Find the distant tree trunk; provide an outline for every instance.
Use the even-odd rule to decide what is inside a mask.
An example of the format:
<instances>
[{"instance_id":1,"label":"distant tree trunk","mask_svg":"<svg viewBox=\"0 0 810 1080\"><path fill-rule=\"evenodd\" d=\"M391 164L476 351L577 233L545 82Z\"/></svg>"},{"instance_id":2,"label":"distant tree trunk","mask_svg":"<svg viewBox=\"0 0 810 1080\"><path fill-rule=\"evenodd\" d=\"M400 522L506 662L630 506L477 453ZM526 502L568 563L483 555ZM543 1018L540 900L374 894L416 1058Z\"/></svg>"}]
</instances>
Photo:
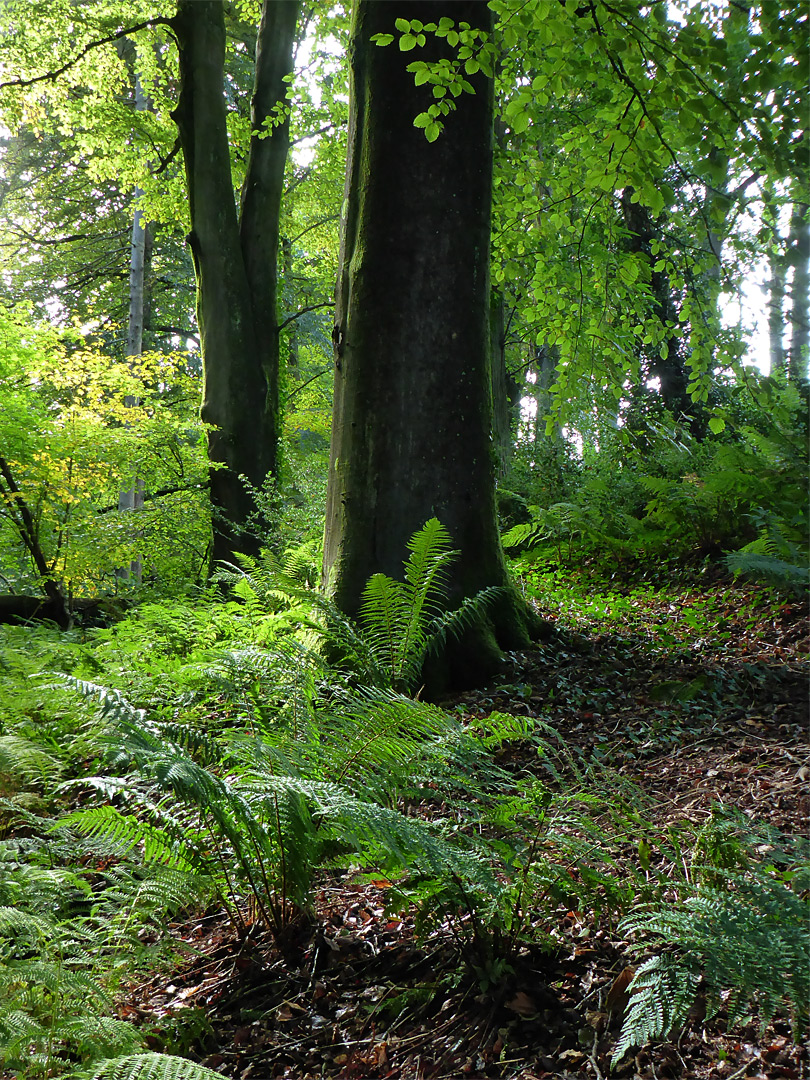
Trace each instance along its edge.
<instances>
[{"instance_id":1,"label":"distant tree trunk","mask_svg":"<svg viewBox=\"0 0 810 1080\"><path fill-rule=\"evenodd\" d=\"M535 442L538 447L541 441L558 443L562 438L561 425L555 420L551 432L547 432L547 421L552 412L552 398L551 389L556 378L559 359L559 350L557 346L544 344L535 347L533 368L535 373L534 395L536 404L535 417Z\"/></svg>"},{"instance_id":2,"label":"distant tree trunk","mask_svg":"<svg viewBox=\"0 0 810 1080\"><path fill-rule=\"evenodd\" d=\"M145 297L145 277L148 225L144 225L141 209L135 209L131 233L131 250L129 284L129 310L127 344L127 358L136 357L142 355ZM130 486L119 491L118 511L134 513L144 507L144 482L136 475ZM117 576L123 580L132 579L140 584L142 576L142 564L140 556L136 555L129 564L118 569ZM131 408L137 405L137 399L128 394L124 400L125 406ZM143 193L137 188L134 193L135 200ZM140 88L137 82L136 98Z\"/></svg>"},{"instance_id":3,"label":"distant tree trunk","mask_svg":"<svg viewBox=\"0 0 810 1080\"><path fill-rule=\"evenodd\" d=\"M789 258L794 270L791 288L791 306L790 313L791 333L788 366L788 378L794 382L808 378L808 362L810 358L810 205L795 203L791 223L791 237Z\"/></svg>"},{"instance_id":4,"label":"distant tree trunk","mask_svg":"<svg viewBox=\"0 0 810 1080\"><path fill-rule=\"evenodd\" d=\"M768 325L770 374L786 373L786 357L784 345L784 335L785 327L784 310L786 275L786 266L783 252L771 250L769 257L770 276L767 283L768 295Z\"/></svg>"},{"instance_id":5,"label":"distant tree trunk","mask_svg":"<svg viewBox=\"0 0 810 1080\"><path fill-rule=\"evenodd\" d=\"M355 6L351 49L352 81L346 191L335 324L335 398L326 521L324 572L326 587L342 611L355 616L365 581L378 570L400 579L408 538L434 515L446 526L461 554L451 570L449 600L452 607L487 586L504 586L503 602L493 611L492 622L452 655L436 678L460 684L484 677L500 657L499 648L527 645L529 613L511 590L500 544L496 517L491 403L489 253L492 169L492 84L480 74L470 77L476 95L462 94L440 137L431 145L412 122L430 99L405 69L409 61L392 46L382 49L369 40L377 33L395 33L395 18L436 21L444 14L490 32L493 16L485 0L457 0L450 8L441 0L358 0ZM431 37L419 58L430 59L445 53Z\"/></svg>"},{"instance_id":6,"label":"distant tree trunk","mask_svg":"<svg viewBox=\"0 0 810 1080\"><path fill-rule=\"evenodd\" d=\"M293 320L286 329L285 334L288 348L287 361L287 371L289 378L296 383L301 377L300 367L299 344L297 325L297 321ZM285 278L292 278L293 264L293 254L292 241L285 236L281 241L281 257L282 271Z\"/></svg>"},{"instance_id":7,"label":"distant tree trunk","mask_svg":"<svg viewBox=\"0 0 810 1080\"><path fill-rule=\"evenodd\" d=\"M255 492L276 469L278 426L278 341L276 307L279 211L288 143L288 122L285 115L269 129L263 125L286 96L284 77L292 69L292 48L299 5L297 0L265 0L257 40L255 85L251 115L253 134L239 217L235 203L226 122L224 87L224 17L222 0L179 0L173 24L178 39L180 59L180 97L174 114L184 154L191 223L190 244L198 287L198 318L204 373L202 419L212 426L208 438L211 495L214 514L213 560L231 560L236 552L257 553L262 539L255 527Z\"/></svg>"},{"instance_id":8,"label":"distant tree trunk","mask_svg":"<svg viewBox=\"0 0 810 1080\"><path fill-rule=\"evenodd\" d=\"M130 244L129 304L126 354L128 358L141 356L143 349L143 337L145 310L147 252L150 246L148 224L144 224L142 211L139 207L134 210ZM144 485L141 479L135 476L130 487L120 489L118 511L133 513L143 508ZM117 575L122 580L132 579L140 584L142 577L142 564L140 556L136 555L128 565L118 568ZM135 90L134 97L136 111L145 111L148 107L148 102L136 71L134 77ZM137 398L127 394L124 405L129 408L137 406ZM136 203L142 192L140 188L136 188L132 196Z\"/></svg>"},{"instance_id":9,"label":"distant tree trunk","mask_svg":"<svg viewBox=\"0 0 810 1080\"><path fill-rule=\"evenodd\" d=\"M679 313L667 273L653 269L658 259L652 255L652 241L661 235L661 228L653 221L649 209L642 204L632 202L633 189L629 187L622 192L621 205L625 227L628 231L627 244L629 250L643 256L649 264L650 285L653 301L653 313L662 325L673 322L677 328ZM696 418L700 411L687 393L688 374L682 349L681 332L677 330L666 337L666 355L662 357L656 346L648 353L646 375L659 379L661 401L676 418L684 415ZM719 283L719 238L713 233L707 242L717 246L716 278Z\"/></svg>"},{"instance_id":10,"label":"distant tree trunk","mask_svg":"<svg viewBox=\"0 0 810 1080\"><path fill-rule=\"evenodd\" d=\"M500 481L507 473L514 449L513 421L518 405L521 387L507 370L505 348L504 304L501 294L492 293L490 312L490 347L493 414L493 439L496 455L496 475Z\"/></svg>"}]
</instances>

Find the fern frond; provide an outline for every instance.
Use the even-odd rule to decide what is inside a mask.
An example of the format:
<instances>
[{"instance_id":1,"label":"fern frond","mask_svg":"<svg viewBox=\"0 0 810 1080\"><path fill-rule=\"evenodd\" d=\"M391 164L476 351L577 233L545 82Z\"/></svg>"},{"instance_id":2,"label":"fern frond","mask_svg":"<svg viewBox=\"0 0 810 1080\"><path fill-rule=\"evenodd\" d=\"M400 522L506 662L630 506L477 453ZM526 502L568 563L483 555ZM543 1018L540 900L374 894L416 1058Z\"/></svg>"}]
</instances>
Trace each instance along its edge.
<instances>
[{"instance_id":1,"label":"fern frond","mask_svg":"<svg viewBox=\"0 0 810 1080\"><path fill-rule=\"evenodd\" d=\"M411 595L404 585L381 573L376 573L368 579L362 593L359 615L366 630L368 644L379 665L388 671L391 682L395 684L399 681L402 663L406 655L404 648L409 630L411 610Z\"/></svg>"},{"instance_id":2,"label":"fern frond","mask_svg":"<svg viewBox=\"0 0 810 1080\"><path fill-rule=\"evenodd\" d=\"M735 576L740 575L767 580L777 584L796 586L802 586L810 583L810 570L805 566L801 566L770 554L752 550L752 545L726 556L725 561L728 568Z\"/></svg>"},{"instance_id":3,"label":"fern frond","mask_svg":"<svg viewBox=\"0 0 810 1080\"><path fill-rule=\"evenodd\" d=\"M29 936L38 939L47 940L52 938L60 932L52 920L18 908L0 907L0 934L5 934L19 936Z\"/></svg>"},{"instance_id":4,"label":"fern frond","mask_svg":"<svg viewBox=\"0 0 810 1080\"><path fill-rule=\"evenodd\" d=\"M47 778L58 778L62 772L63 766L56 758L28 739L15 734L0 735L0 774L18 777L25 781Z\"/></svg>"},{"instance_id":5,"label":"fern frond","mask_svg":"<svg viewBox=\"0 0 810 1080\"><path fill-rule=\"evenodd\" d=\"M546 538L547 534L545 530L538 521L519 523L513 526L502 536L501 543L504 548L511 548L523 546L532 546Z\"/></svg>"},{"instance_id":6,"label":"fern frond","mask_svg":"<svg viewBox=\"0 0 810 1080\"><path fill-rule=\"evenodd\" d=\"M611 1059L613 1065L617 1064L630 1049L667 1036L669 1032L683 1024L696 997L700 975L670 955L652 957L638 969L630 985L630 1000L620 1035Z\"/></svg>"},{"instance_id":7,"label":"fern frond","mask_svg":"<svg viewBox=\"0 0 810 1080\"><path fill-rule=\"evenodd\" d=\"M120 691L69 675L61 675L57 684L79 693L82 697L92 700L96 700L99 704L102 718L123 724L142 725L146 723L146 710L134 708Z\"/></svg>"},{"instance_id":8,"label":"fern frond","mask_svg":"<svg viewBox=\"0 0 810 1080\"><path fill-rule=\"evenodd\" d=\"M32 959L30 960L11 960L0 967L0 986L7 987L23 984L45 988L54 995L74 994L83 999L91 999L109 1003L108 995L93 979L84 972L67 968L61 964Z\"/></svg>"},{"instance_id":9,"label":"fern frond","mask_svg":"<svg viewBox=\"0 0 810 1080\"><path fill-rule=\"evenodd\" d=\"M96 1065L92 1072L83 1074L90 1080L222 1080L221 1074L196 1063L177 1057L152 1052L131 1055L108 1060Z\"/></svg>"}]
</instances>

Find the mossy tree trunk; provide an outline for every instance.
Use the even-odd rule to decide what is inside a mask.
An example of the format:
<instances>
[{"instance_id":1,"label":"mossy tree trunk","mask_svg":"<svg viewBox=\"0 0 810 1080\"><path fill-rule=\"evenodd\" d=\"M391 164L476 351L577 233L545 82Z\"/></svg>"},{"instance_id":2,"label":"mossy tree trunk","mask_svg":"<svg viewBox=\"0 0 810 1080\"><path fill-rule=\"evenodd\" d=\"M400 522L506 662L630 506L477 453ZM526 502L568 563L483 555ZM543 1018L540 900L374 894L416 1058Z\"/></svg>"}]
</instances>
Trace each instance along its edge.
<instances>
[{"instance_id":1,"label":"mossy tree trunk","mask_svg":"<svg viewBox=\"0 0 810 1080\"><path fill-rule=\"evenodd\" d=\"M451 6L430 0L358 0L355 6L351 47L352 81L346 190L335 325L335 395L325 541L324 579L327 589L343 612L355 615L366 578L379 571L401 579L407 539L434 515L447 527L460 554L452 570L448 601L453 606L487 586L505 586L502 603L493 609L491 621L449 659L445 682L462 682L491 670L501 648L527 645L530 614L511 590L497 529L494 479L497 455L492 436L489 252L492 172L492 84L480 74L470 78L476 94L462 94L437 141L429 144L412 121L433 100L428 87L417 87L405 67L414 56L370 42L375 33L397 34L395 19L438 21L444 14L489 32L493 18L485 0L458 0ZM419 60L446 55L431 34Z\"/></svg>"},{"instance_id":2,"label":"mossy tree trunk","mask_svg":"<svg viewBox=\"0 0 810 1080\"><path fill-rule=\"evenodd\" d=\"M253 136L239 213L234 196L227 131L224 77L225 31L222 0L179 0L173 23L180 54L180 97L174 114L184 155L191 224L189 237L198 288L198 319L204 371L202 418L209 425L210 488L214 517L213 560L232 559L237 552L256 553L262 539L251 524L256 509L253 491L277 470L278 342L276 307L279 213L288 143L288 122L283 118L264 139L256 136L286 94L284 76L292 70L292 49L299 6L298 0L265 0L257 40L255 86L251 113Z\"/></svg>"}]
</instances>

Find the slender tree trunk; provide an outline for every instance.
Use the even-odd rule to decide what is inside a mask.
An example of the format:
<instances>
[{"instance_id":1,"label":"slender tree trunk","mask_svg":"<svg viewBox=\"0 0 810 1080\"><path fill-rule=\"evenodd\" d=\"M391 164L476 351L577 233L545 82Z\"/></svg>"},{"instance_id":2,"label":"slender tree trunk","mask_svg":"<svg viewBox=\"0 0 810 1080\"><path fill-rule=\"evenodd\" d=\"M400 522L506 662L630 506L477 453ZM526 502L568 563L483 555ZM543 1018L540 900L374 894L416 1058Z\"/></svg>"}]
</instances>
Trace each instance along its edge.
<instances>
[{"instance_id":1,"label":"slender tree trunk","mask_svg":"<svg viewBox=\"0 0 810 1080\"><path fill-rule=\"evenodd\" d=\"M535 347L535 360L533 365L536 377L534 395L536 404L535 419L535 442L538 447L543 442L559 443L563 437L559 423L555 421L551 432L547 433L547 422L552 410L552 400L551 389L556 378L559 359L559 350L556 346L544 345Z\"/></svg>"},{"instance_id":2,"label":"slender tree trunk","mask_svg":"<svg viewBox=\"0 0 810 1080\"><path fill-rule=\"evenodd\" d=\"M213 560L230 560L237 552L257 553L261 540L255 520L255 492L277 468L278 346L276 307L278 216L288 142L287 122L283 115L263 140L254 133L238 219L232 182L224 90L225 29L222 0L179 0L174 25L180 52L180 97L174 114L184 154L191 223L189 239L198 287L198 320L204 371L202 418L209 426L208 449L212 466L210 482L214 519ZM297 0L271 0L264 4L257 42L256 77L252 110L253 132L260 128L287 94L283 76L291 70L293 41L298 8Z\"/></svg>"},{"instance_id":3,"label":"slender tree trunk","mask_svg":"<svg viewBox=\"0 0 810 1080\"><path fill-rule=\"evenodd\" d=\"M131 252L129 282L129 310L127 344L127 358L139 357L143 350L143 338L146 258L148 226L144 224L141 209L135 209L131 234ZM144 508L144 482L136 476L130 486L120 491L118 507L119 511L133 513ZM142 565L140 556L136 555L127 566L120 567L116 574L123 580L132 579L140 584L142 576ZM127 394L124 404L130 409L138 404L137 398ZM134 193L135 200L143 193L137 188ZM136 77L136 102L140 87Z\"/></svg>"},{"instance_id":4,"label":"slender tree trunk","mask_svg":"<svg viewBox=\"0 0 810 1080\"><path fill-rule=\"evenodd\" d=\"M788 366L788 377L793 383L808 378L808 362L810 358L810 205L794 204L791 226L790 260L793 266L793 276L790 293L791 301L790 315L791 333Z\"/></svg>"},{"instance_id":5,"label":"slender tree trunk","mask_svg":"<svg viewBox=\"0 0 810 1080\"><path fill-rule=\"evenodd\" d=\"M443 0L358 0L355 6L351 49L352 81L346 191L335 325L335 399L326 521L324 575L327 589L343 612L356 615L365 581L376 570L400 578L408 538L434 515L446 526L461 554L452 569L448 599L453 606L487 586L504 586L504 602L472 646L450 659L438 680L469 681L491 670L500 646L514 647L527 644L527 616L512 593L499 541L495 501L491 402L489 252L492 152L492 85L483 75L470 76L476 95L462 94L440 137L431 145L413 124L414 117L432 100L405 69L410 58L370 42L375 33L395 34L395 18L436 21L449 10ZM485 0L457 0L448 12L456 20L491 31L492 15ZM419 57L430 59L444 54L431 38Z\"/></svg>"},{"instance_id":6,"label":"slender tree trunk","mask_svg":"<svg viewBox=\"0 0 810 1080\"><path fill-rule=\"evenodd\" d=\"M520 386L508 371L506 365L504 313L503 296L494 292L491 299L490 320L492 398L493 402L493 439L497 458L497 480L502 480L507 473L514 449L513 422L518 405L520 393Z\"/></svg>"},{"instance_id":7,"label":"slender tree trunk","mask_svg":"<svg viewBox=\"0 0 810 1080\"><path fill-rule=\"evenodd\" d=\"M779 251L771 251L769 257L770 274L767 285L768 293L768 323L770 374L786 373L786 357L784 345L784 335L785 327L784 310L786 275L786 266L783 253Z\"/></svg>"},{"instance_id":8,"label":"slender tree trunk","mask_svg":"<svg viewBox=\"0 0 810 1080\"><path fill-rule=\"evenodd\" d=\"M40 544L38 527L34 516L12 473L10 465L4 457L0 456L0 497L5 505L7 514L10 518L36 569L40 584L49 601L47 618L52 618L64 629L70 625L71 619L68 602L62 583L54 577L54 564L49 564Z\"/></svg>"},{"instance_id":9,"label":"slender tree trunk","mask_svg":"<svg viewBox=\"0 0 810 1080\"><path fill-rule=\"evenodd\" d=\"M130 246L129 299L128 326L126 354L128 358L141 356L143 349L146 271L149 225L144 223L142 211L139 207L134 210ZM133 513L143 508L144 484L136 475L130 487L122 489L119 495L119 511ZM136 555L127 566L118 568L117 575L122 580L133 579L139 584L142 579L142 565L140 556ZM134 78L135 86L135 111L145 111L149 106L136 70ZM137 406L137 398L127 394L124 405L129 408ZM137 187L134 192L135 203L143 192Z\"/></svg>"},{"instance_id":10,"label":"slender tree trunk","mask_svg":"<svg viewBox=\"0 0 810 1080\"><path fill-rule=\"evenodd\" d=\"M285 335L288 347L287 364L287 372L290 379L294 384L301 378L297 323L294 319L289 325ZM283 276L291 280L293 267L293 254L292 241L286 237L281 240L281 263Z\"/></svg>"}]
</instances>

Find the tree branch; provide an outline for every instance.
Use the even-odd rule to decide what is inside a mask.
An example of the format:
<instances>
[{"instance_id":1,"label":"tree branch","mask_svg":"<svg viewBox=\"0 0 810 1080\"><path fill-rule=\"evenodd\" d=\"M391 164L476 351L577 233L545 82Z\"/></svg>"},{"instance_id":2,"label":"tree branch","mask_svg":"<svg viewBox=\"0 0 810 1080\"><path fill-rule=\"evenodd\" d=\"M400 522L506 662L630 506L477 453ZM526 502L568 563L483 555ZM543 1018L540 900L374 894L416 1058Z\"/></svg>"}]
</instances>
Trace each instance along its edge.
<instances>
[{"instance_id":1,"label":"tree branch","mask_svg":"<svg viewBox=\"0 0 810 1080\"><path fill-rule=\"evenodd\" d=\"M285 397L284 402L285 405L298 393L308 385L325 374L331 371L331 367L327 367L319 371L310 378L296 387Z\"/></svg>"},{"instance_id":2,"label":"tree branch","mask_svg":"<svg viewBox=\"0 0 810 1080\"><path fill-rule=\"evenodd\" d=\"M158 25L164 25L172 28L173 24L171 19L164 17L156 17L123 29L115 33L88 43L74 58L61 66L42 75L26 79L17 78L0 83L0 90L9 87L27 87L43 81L53 81L77 64L81 59L95 48L117 41L129 35L148 28L152 28Z\"/></svg>"},{"instance_id":3,"label":"tree branch","mask_svg":"<svg viewBox=\"0 0 810 1080\"><path fill-rule=\"evenodd\" d=\"M280 323L277 327L277 331L279 332L292 322L301 316L309 312L327 307L334 307L334 300L328 301L304 307L297 312L289 316Z\"/></svg>"}]
</instances>

